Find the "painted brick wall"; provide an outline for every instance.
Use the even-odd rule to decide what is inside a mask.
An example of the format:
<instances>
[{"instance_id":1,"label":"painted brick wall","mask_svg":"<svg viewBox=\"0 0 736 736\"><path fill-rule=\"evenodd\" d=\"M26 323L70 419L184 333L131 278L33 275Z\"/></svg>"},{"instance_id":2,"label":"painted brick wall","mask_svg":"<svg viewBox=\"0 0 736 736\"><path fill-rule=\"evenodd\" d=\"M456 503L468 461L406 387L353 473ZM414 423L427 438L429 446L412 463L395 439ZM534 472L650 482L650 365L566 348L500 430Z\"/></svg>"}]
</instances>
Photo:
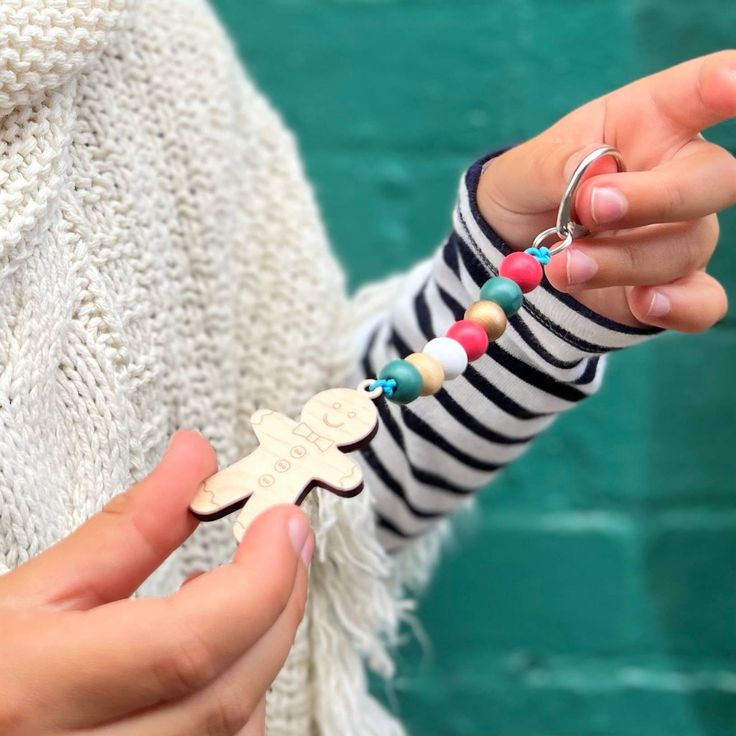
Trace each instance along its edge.
<instances>
[{"instance_id":1,"label":"painted brick wall","mask_svg":"<svg viewBox=\"0 0 736 736\"><path fill-rule=\"evenodd\" d=\"M429 736L732 736L736 731L736 415L736 323L733 312L714 331L698 337L667 335L646 346L613 357L604 392L565 418L481 498L480 509L455 523L456 539L422 605L420 615L433 646L428 653L411 644L402 653L399 681L390 695L415 734ZM483 150L529 136L575 105L631 79L692 56L735 44L736 6L731 0L598 0L594 3L564 0L216 0L251 70L298 133L336 247L355 285L411 263L436 245L445 233L457 178L464 167ZM722 245L711 269L736 293L736 211L723 216ZM710 137L736 152L736 122L714 129Z\"/></svg>"}]
</instances>

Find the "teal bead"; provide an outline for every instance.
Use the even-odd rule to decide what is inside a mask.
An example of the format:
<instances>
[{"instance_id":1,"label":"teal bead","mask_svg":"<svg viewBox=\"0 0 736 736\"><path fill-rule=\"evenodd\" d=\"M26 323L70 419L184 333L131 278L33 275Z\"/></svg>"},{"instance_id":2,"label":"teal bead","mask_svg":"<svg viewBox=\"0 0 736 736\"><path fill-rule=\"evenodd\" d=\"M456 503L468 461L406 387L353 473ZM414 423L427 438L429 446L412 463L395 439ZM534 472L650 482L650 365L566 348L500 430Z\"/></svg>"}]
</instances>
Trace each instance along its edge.
<instances>
[{"instance_id":1,"label":"teal bead","mask_svg":"<svg viewBox=\"0 0 736 736\"><path fill-rule=\"evenodd\" d=\"M501 306L507 316L510 316L518 312L523 302L523 294L521 289L518 284L511 279L499 276L490 279L481 287L480 298L483 300L491 301Z\"/></svg>"},{"instance_id":2,"label":"teal bead","mask_svg":"<svg viewBox=\"0 0 736 736\"><path fill-rule=\"evenodd\" d=\"M420 396L423 389L423 380L421 375L415 366L405 360L393 360L385 365L378 377L383 380L388 380L393 379L397 385L392 395L388 399L396 403L403 404L410 403Z\"/></svg>"}]
</instances>

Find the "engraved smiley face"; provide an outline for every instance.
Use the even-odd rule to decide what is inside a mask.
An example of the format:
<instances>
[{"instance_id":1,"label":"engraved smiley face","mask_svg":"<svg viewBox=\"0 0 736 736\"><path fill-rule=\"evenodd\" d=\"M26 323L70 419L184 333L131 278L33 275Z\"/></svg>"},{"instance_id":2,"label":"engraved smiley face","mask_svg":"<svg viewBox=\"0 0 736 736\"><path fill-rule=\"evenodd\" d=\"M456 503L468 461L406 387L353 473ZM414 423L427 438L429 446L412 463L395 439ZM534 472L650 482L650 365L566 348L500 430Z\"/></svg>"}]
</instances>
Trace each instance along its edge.
<instances>
[{"instance_id":1,"label":"engraved smiley face","mask_svg":"<svg viewBox=\"0 0 736 736\"><path fill-rule=\"evenodd\" d=\"M357 412L351 409L345 413L341 402L337 401L332 404L332 409L335 413L332 419L329 412L325 412L322 418L323 423L328 427L333 428L338 428L345 425L345 420L351 420L357 418Z\"/></svg>"},{"instance_id":2,"label":"engraved smiley face","mask_svg":"<svg viewBox=\"0 0 736 736\"><path fill-rule=\"evenodd\" d=\"M342 403L337 401L332 403L332 410L337 413L335 419L330 420L330 412L325 412L323 415L322 420L325 425L330 428L338 428L344 426L344 421L338 418L339 417L339 413L342 408Z\"/></svg>"},{"instance_id":3,"label":"engraved smiley face","mask_svg":"<svg viewBox=\"0 0 736 736\"><path fill-rule=\"evenodd\" d=\"M336 442L337 446L349 446L359 442L372 434L377 424L377 411L373 402L364 392L348 389L332 389L316 395L306 404L302 412L302 419L315 432Z\"/></svg>"}]
</instances>

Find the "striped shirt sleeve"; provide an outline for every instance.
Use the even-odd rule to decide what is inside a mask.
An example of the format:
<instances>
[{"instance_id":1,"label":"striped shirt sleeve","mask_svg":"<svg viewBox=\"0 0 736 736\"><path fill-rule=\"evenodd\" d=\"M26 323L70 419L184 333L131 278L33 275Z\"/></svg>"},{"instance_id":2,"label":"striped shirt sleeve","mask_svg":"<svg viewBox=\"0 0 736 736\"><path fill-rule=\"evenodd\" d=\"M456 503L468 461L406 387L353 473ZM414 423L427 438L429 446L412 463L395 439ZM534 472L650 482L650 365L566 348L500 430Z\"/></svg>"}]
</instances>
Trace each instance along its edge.
<instances>
[{"instance_id":1,"label":"striped shirt sleeve","mask_svg":"<svg viewBox=\"0 0 736 736\"><path fill-rule=\"evenodd\" d=\"M545 283L525 297L524 307L510 319L506 332L461 377L449 382L434 396L420 398L407 407L379 401L380 429L372 444L360 454L366 481L374 496L379 533L386 548L393 551L430 528L433 523L453 512L472 494L489 483L509 463L519 458L537 435L551 425L556 416L596 391L602 380L605 353L644 341L659 330L624 326L602 317ZM500 261L511 250L481 217L474 197L485 158L473 165L462 178L450 236L432 259L420 263L399 281L389 307L366 321L357 332L361 361L354 379L376 376L385 362L421 350L428 340L443 334L479 296L481 284L496 274Z\"/></svg>"}]
</instances>

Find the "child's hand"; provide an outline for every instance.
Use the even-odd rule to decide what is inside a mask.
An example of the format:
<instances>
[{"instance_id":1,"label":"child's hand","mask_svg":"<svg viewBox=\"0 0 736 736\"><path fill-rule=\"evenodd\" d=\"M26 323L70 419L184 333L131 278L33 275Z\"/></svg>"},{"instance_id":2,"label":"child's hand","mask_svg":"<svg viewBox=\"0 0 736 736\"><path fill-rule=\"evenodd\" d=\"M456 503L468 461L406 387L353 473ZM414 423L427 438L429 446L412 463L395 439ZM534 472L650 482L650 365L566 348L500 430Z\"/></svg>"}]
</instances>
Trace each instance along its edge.
<instances>
[{"instance_id":1,"label":"child's hand","mask_svg":"<svg viewBox=\"0 0 736 736\"><path fill-rule=\"evenodd\" d=\"M597 235L594 239L578 241L546 267L547 276L555 288L571 293L585 305L614 320L633 325L641 323L686 331L704 330L723 317L728 304L722 286L704 271L717 242L718 226L714 213L736 203L736 159L727 151L702 139L700 131L736 115L736 51L725 51L685 63L633 83L581 107L533 139L495 158L481 175L477 202L484 217L511 246L525 249L539 232L554 224L557 208L571 173L588 152L605 143L620 149L629 173L615 173L615 164L608 156L592 166L590 178L580 187L575 204L578 220Z\"/></svg>"},{"instance_id":2,"label":"child's hand","mask_svg":"<svg viewBox=\"0 0 736 736\"><path fill-rule=\"evenodd\" d=\"M198 484L216 470L215 454L198 434L179 432L158 468L146 479L118 497L78 531L47 552L0 579L0 732L5 736L39 736L87 733L96 736L176 736L239 733L251 717L263 719L260 701L283 664L303 612L306 596L308 560L314 545L305 516L297 507L278 507L260 517L249 530L232 563L195 578L170 598L126 600L145 578L190 535L196 524L186 509ZM260 725L251 723L249 733L261 732Z\"/></svg>"}]
</instances>

